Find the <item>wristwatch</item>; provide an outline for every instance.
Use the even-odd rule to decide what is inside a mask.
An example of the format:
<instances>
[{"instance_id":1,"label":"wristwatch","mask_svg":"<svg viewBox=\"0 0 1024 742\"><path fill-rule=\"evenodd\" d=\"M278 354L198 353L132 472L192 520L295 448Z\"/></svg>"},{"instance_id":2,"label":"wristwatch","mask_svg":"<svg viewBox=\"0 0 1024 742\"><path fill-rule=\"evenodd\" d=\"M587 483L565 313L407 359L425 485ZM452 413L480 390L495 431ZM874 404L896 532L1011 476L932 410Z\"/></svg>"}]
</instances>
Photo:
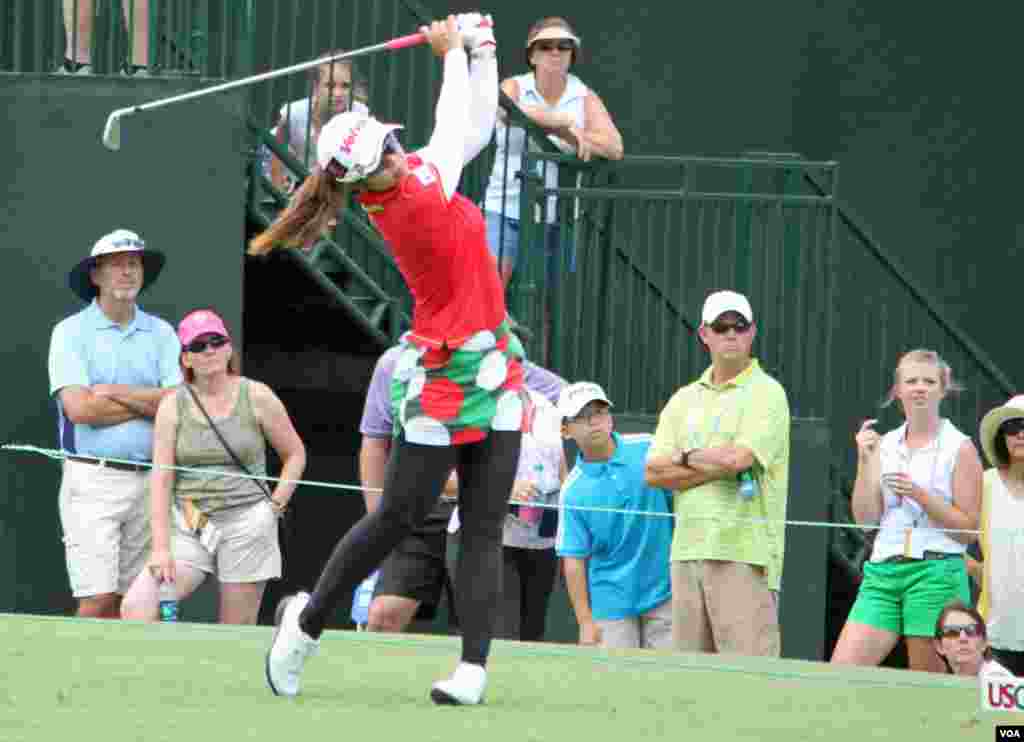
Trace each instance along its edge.
<instances>
[{"instance_id":1,"label":"wristwatch","mask_svg":"<svg viewBox=\"0 0 1024 742\"><path fill-rule=\"evenodd\" d=\"M689 468L689 464L688 461L691 450L683 450L679 452L676 458L676 464L685 468Z\"/></svg>"}]
</instances>

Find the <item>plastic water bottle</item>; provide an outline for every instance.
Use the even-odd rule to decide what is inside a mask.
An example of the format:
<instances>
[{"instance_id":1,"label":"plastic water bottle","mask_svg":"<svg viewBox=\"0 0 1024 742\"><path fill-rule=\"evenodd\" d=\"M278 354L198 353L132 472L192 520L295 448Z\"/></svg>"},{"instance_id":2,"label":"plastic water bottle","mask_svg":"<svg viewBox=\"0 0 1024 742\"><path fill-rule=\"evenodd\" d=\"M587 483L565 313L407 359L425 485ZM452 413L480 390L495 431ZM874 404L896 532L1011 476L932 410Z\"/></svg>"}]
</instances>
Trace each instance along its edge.
<instances>
[{"instance_id":1,"label":"plastic water bottle","mask_svg":"<svg viewBox=\"0 0 1024 742\"><path fill-rule=\"evenodd\" d=\"M351 616L354 623L359 627L366 625L368 621L369 608L372 600L376 584L379 577L380 571L376 570L360 583L354 594Z\"/></svg>"},{"instance_id":2,"label":"plastic water bottle","mask_svg":"<svg viewBox=\"0 0 1024 742\"><path fill-rule=\"evenodd\" d=\"M178 619L178 598L176 588L173 582L165 580L161 580L158 590L159 598L159 614L161 622L176 622Z\"/></svg>"},{"instance_id":3,"label":"plastic water bottle","mask_svg":"<svg viewBox=\"0 0 1024 742\"><path fill-rule=\"evenodd\" d=\"M756 478L754 477L752 469L747 469L740 473L738 477L739 487L739 497L744 500L749 500L758 494L758 484Z\"/></svg>"}]
</instances>

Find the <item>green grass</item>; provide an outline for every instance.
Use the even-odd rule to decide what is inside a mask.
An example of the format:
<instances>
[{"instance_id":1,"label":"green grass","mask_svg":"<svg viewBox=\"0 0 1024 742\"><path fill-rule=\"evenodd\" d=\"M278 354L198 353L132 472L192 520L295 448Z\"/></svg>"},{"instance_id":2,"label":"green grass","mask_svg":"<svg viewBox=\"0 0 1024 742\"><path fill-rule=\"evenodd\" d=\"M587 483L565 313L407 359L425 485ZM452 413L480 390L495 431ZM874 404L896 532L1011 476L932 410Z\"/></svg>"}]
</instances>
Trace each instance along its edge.
<instances>
[{"instance_id":1,"label":"green grass","mask_svg":"<svg viewBox=\"0 0 1024 742\"><path fill-rule=\"evenodd\" d=\"M226 627L203 624L151 625L69 619L0 615L0 741L106 742L123 740L192 742L248 740L358 742L502 742L670 739L688 742L737 739L795 742L799 740L992 740L995 717L978 715L977 685L958 678L882 669L834 669L824 664L734 657L584 650L574 646L496 642L491 658L487 704L476 708L434 707L428 699L429 684L451 671L458 656L458 639L449 637L327 632L319 655L307 664L302 695L296 699L273 698L265 684L262 664L271 630L264 627ZM1003 715L1002 723L1024 723L1024 715Z\"/></svg>"}]
</instances>

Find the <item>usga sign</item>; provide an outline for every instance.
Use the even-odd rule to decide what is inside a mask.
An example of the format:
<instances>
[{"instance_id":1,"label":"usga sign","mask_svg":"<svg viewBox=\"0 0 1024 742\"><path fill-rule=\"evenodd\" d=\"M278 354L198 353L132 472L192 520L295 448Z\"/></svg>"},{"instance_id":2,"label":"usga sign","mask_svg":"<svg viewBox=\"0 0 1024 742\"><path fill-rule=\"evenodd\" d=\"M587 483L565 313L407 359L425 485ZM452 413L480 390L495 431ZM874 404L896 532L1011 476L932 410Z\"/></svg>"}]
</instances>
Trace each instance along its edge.
<instances>
[{"instance_id":1,"label":"usga sign","mask_svg":"<svg viewBox=\"0 0 1024 742\"><path fill-rule=\"evenodd\" d=\"M1024 712L1024 679L1005 675L989 675L980 678L981 708L988 711L1017 712Z\"/></svg>"}]
</instances>

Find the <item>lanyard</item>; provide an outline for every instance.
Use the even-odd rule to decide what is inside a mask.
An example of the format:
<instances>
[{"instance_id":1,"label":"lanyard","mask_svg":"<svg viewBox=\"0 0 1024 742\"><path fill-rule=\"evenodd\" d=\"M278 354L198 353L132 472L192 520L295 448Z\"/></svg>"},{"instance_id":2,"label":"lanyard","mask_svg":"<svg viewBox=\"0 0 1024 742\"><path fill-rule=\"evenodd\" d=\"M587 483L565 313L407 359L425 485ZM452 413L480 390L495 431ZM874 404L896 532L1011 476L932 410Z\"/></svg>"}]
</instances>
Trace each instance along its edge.
<instances>
[{"instance_id":1,"label":"lanyard","mask_svg":"<svg viewBox=\"0 0 1024 742\"><path fill-rule=\"evenodd\" d=\"M927 514L921 507L904 497L901 500L899 509L907 513L911 520L912 527L905 530L904 539L904 549L903 553L905 557L910 557L912 553L911 546L911 536L912 530L928 524L929 519ZM942 451L941 442L942 434L945 427L945 421L942 421L933 443L935 447L927 490L930 495L934 492L939 459ZM915 452L907 448L905 460L901 461L906 467L906 474L910 476L910 465L914 457ZM904 438L904 447L905 443L906 432Z\"/></svg>"}]
</instances>

